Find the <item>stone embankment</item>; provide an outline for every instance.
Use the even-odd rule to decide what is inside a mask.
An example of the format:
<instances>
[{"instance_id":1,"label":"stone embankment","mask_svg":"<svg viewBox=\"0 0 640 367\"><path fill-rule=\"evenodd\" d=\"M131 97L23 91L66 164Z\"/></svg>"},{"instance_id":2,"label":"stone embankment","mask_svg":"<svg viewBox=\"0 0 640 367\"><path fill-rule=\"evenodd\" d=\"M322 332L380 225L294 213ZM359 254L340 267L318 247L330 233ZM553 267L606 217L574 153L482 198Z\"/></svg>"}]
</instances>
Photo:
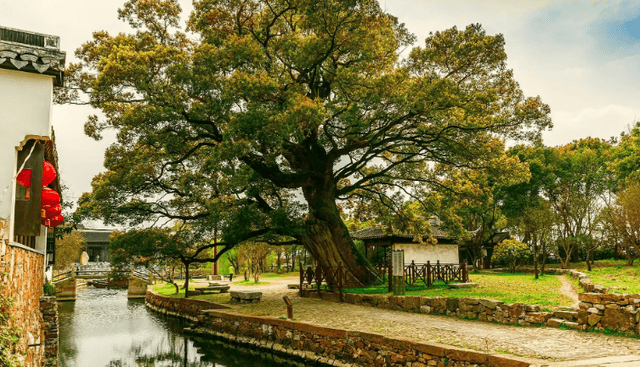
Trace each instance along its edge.
<instances>
[{"instance_id":1,"label":"stone embankment","mask_svg":"<svg viewBox=\"0 0 640 367\"><path fill-rule=\"evenodd\" d=\"M59 343L59 337L58 314L56 297L41 297L40 302L40 307L44 322L44 345L45 351L43 367L58 367Z\"/></svg>"},{"instance_id":2,"label":"stone embankment","mask_svg":"<svg viewBox=\"0 0 640 367\"><path fill-rule=\"evenodd\" d=\"M314 362L321 365L342 366L400 366L423 367L432 366L465 367L492 366L497 367L525 367L530 366L529 362L521 358L475 351L429 342L421 342L410 339L385 336L381 334L332 328L318 325L271 317L240 315L221 309L226 307L203 301L165 297L149 291L146 300L147 307L168 314L183 317L193 321L195 326L187 331L206 337L219 338L248 347L261 349L270 353L292 356Z\"/></svg>"},{"instance_id":3,"label":"stone embankment","mask_svg":"<svg viewBox=\"0 0 640 367\"><path fill-rule=\"evenodd\" d=\"M23 364L27 367L43 366L45 356L44 329L44 323L40 308L40 298L43 294L44 255L28 247L16 243L6 244L0 241L0 292L13 299L14 303L13 307L9 310L9 314L12 318L11 325L15 326L21 330L21 336L16 346L16 353Z\"/></svg>"}]
</instances>

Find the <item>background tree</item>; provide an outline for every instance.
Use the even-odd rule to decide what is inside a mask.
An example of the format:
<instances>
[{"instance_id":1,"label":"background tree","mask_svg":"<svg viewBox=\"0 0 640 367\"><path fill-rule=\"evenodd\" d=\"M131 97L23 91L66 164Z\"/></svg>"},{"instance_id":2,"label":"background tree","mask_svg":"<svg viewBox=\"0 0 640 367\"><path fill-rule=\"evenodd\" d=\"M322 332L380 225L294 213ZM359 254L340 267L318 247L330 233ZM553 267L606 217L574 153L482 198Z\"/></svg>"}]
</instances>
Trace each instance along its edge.
<instances>
[{"instance_id":1,"label":"background tree","mask_svg":"<svg viewBox=\"0 0 640 367\"><path fill-rule=\"evenodd\" d=\"M558 148L558 159L553 166L553 170L556 177L556 184L552 189L547 191L555 217L556 227L557 249L556 254L562 261L562 266L567 267L575 250L581 246L586 250L587 254L586 262L590 271L591 267L591 255L600 244L595 238L599 231L600 219L600 212L606 201L612 185L612 177L607 169L607 159L611 144L601 139L587 138L579 140Z\"/></svg>"},{"instance_id":2,"label":"background tree","mask_svg":"<svg viewBox=\"0 0 640 367\"><path fill-rule=\"evenodd\" d=\"M303 244L321 266L330 267L342 263L355 275L362 275L366 262L357 251L338 210L338 202L356 195L386 199L400 192L410 196L420 187L438 185L441 178L431 163L480 170L499 170L504 154L503 139L539 140L541 129L551 126L548 107L537 98L525 98L507 65L503 36L487 36L480 24L436 33L427 37L423 47L415 47L404 61L397 55L414 42L414 38L396 18L382 10L377 1L363 0L310 2L305 0L256 0L197 0L187 28L196 35L190 37L179 31L179 6L175 0L130 0L119 12L119 17L129 23L137 33L113 35L101 30L76 52L82 64L70 66L69 82L89 95L89 104L104 111L105 121L90 117L84 131L96 138L105 127L118 131L118 142L106 153L107 173L97 178L93 198L125 216L134 211L156 215L164 205L150 205L148 199L166 194L188 208L186 218L215 215L204 203L211 197L206 183L215 181L213 168L234 171L234 179L247 181L237 198L249 225L221 227L226 243L236 243L237 233L274 228L274 211L304 231L291 234L280 230ZM304 211L291 210L292 202L276 200L300 191L305 205ZM101 187L113 189L116 182L124 187L101 200ZM272 193L276 207L265 198L263 193ZM147 201L140 202L140 194L145 192ZM153 157L142 166L144 155Z\"/></svg>"},{"instance_id":3,"label":"background tree","mask_svg":"<svg viewBox=\"0 0 640 367\"><path fill-rule=\"evenodd\" d=\"M185 299L189 296L188 291L190 276L190 265L195 264L201 264L216 261L230 246L225 243L216 243L209 238L183 224L179 224L174 228L166 229L152 228L116 233L111 240L110 250L114 264L123 264L142 265L152 270L156 269L156 274L164 274L163 279L173 284L178 293L179 289L173 278L173 271L177 262L185 267ZM211 249L216 246L223 246L223 250L214 257L210 257ZM170 272L159 272L163 269L171 268Z\"/></svg>"},{"instance_id":4,"label":"background tree","mask_svg":"<svg viewBox=\"0 0 640 367\"><path fill-rule=\"evenodd\" d=\"M508 239L501 242L495 247L493 256L496 262L506 264L510 272L515 273L517 266L528 258L531 254L531 253L527 245L517 240Z\"/></svg>"},{"instance_id":5,"label":"background tree","mask_svg":"<svg viewBox=\"0 0 640 367\"><path fill-rule=\"evenodd\" d=\"M61 238L56 240L55 253L55 260L54 271L63 271L72 264L79 261L80 254L86 249L86 239L82 233L75 230L65 235Z\"/></svg>"},{"instance_id":6,"label":"background tree","mask_svg":"<svg viewBox=\"0 0 640 367\"><path fill-rule=\"evenodd\" d=\"M619 238L622 246L627 256L627 264L632 265L635 258L640 252L640 183L631 181L626 188L619 193L614 205L612 205L605 210L605 216L607 225L614 238Z\"/></svg>"}]
</instances>

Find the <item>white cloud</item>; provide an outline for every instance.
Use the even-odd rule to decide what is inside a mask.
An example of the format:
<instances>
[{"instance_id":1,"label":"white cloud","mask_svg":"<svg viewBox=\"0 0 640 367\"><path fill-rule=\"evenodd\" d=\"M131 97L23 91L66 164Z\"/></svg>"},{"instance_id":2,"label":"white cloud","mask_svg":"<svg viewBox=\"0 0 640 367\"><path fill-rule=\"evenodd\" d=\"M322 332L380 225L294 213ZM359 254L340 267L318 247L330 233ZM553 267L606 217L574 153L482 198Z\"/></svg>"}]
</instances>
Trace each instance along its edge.
<instances>
[{"instance_id":1,"label":"white cloud","mask_svg":"<svg viewBox=\"0 0 640 367\"><path fill-rule=\"evenodd\" d=\"M563 145L568 143L573 140L589 137L595 137L607 139L613 136L617 136L629 126L640 118L640 108L635 108L619 105L612 104L601 107L589 107L579 110L567 111L569 110L558 110L551 113L554 123L554 129L543 134L545 144L550 146Z\"/></svg>"}]
</instances>

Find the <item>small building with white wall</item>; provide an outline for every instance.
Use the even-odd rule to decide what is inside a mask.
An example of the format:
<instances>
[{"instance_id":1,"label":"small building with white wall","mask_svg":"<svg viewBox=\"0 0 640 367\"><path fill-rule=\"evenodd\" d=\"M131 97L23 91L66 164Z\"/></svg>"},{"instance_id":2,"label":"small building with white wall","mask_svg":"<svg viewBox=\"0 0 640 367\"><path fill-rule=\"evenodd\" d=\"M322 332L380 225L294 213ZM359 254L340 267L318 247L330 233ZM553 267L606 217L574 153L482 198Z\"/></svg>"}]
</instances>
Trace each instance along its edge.
<instances>
[{"instance_id":1,"label":"small building with white wall","mask_svg":"<svg viewBox=\"0 0 640 367\"><path fill-rule=\"evenodd\" d=\"M47 227L41 224L41 197L43 189L43 160L49 161L59 173L53 132L51 125L51 115L54 86L62 86L65 53L61 51L59 37L8 28L0 26L0 296L9 297L14 300L14 306L11 310L12 323L22 331L15 352L25 366L31 367L42 366L49 362L44 350L57 350L57 346L47 344L58 341L46 334L48 325L43 319L41 307L48 307L46 312L55 311L55 303L42 299L44 292L44 274L48 261L53 260L53 247L47 248ZM30 170L29 186L17 185L16 178L21 168ZM60 189L59 176L48 187L59 193Z\"/></svg>"}]
</instances>

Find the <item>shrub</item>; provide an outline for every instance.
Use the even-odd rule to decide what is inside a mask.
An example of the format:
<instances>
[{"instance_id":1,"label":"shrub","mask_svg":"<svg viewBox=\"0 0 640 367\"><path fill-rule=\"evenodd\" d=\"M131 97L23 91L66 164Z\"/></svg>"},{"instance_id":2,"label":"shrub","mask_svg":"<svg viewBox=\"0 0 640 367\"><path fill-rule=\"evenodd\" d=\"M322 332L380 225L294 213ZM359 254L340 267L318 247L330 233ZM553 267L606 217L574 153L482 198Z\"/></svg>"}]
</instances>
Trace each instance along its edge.
<instances>
[{"instance_id":1,"label":"shrub","mask_svg":"<svg viewBox=\"0 0 640 367\"><path fill-rule=\"evenodd\" d=\"M517 240L512 240L508 239L501 242L494 248L493 259L499 263L501 263L508 267L510 272L514 273L517 266L524 260L525 260L532 255L527 245Z\"/></svg>"}]
</instances>

